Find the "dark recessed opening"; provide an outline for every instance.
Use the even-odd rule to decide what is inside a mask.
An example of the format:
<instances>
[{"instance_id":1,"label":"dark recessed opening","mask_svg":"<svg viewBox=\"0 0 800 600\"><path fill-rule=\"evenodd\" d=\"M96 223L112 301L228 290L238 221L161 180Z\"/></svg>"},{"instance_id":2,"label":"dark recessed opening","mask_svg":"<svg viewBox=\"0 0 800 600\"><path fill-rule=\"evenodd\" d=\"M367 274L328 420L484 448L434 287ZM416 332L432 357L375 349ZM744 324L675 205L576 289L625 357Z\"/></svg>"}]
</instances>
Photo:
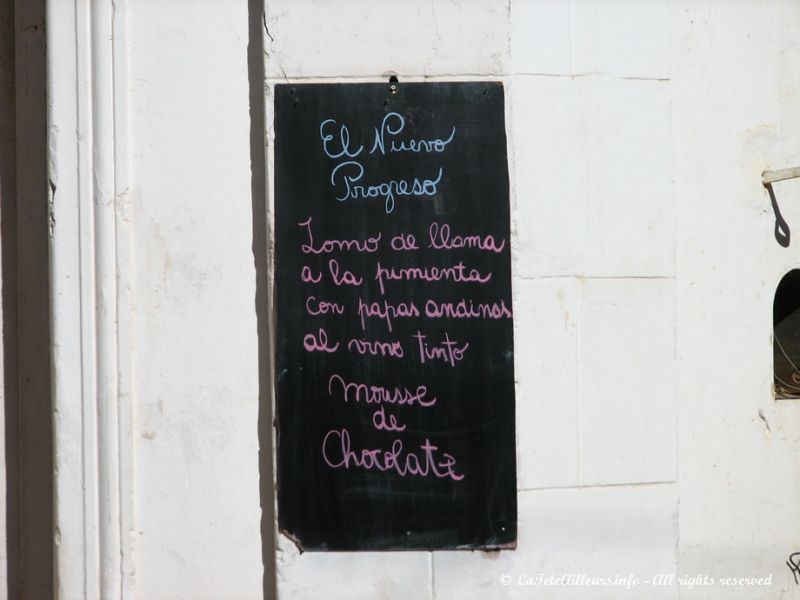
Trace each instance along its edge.
<instances>
[{"instance_id":1,"label":"dark recessed opening","mask_svg":"<svg viewBox=\"0 0 800 600\"><path fill-rule=\"evenodd\" d=\"M800 269L795 269L786 274L781 280L776 290L773 307L773 346L774 386L776 398L800 398L800 349Z\"/></svg>"}]
</instances>

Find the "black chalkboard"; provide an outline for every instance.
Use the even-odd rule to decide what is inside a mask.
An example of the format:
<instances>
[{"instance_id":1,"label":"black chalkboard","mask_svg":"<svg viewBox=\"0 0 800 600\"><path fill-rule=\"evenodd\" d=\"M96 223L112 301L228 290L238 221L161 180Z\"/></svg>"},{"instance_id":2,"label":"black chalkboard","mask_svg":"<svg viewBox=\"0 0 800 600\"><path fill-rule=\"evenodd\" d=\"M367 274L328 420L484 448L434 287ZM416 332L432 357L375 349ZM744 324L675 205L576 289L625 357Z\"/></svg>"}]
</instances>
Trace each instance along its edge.
<instances>
[{"instance_id":1,"label":"black chalkboard","mask_svg":"<svg viewBox=\"0 0 800 600\"><path fill-rule=\"evenodd\" d=\"M496 82L448 82L444 83L284 84L275 86L275 244L278 527L306 550L512 548L516 545L516 479L512 307L509 235L509 196L503 86Z\"/></svg>"}]
</instances>

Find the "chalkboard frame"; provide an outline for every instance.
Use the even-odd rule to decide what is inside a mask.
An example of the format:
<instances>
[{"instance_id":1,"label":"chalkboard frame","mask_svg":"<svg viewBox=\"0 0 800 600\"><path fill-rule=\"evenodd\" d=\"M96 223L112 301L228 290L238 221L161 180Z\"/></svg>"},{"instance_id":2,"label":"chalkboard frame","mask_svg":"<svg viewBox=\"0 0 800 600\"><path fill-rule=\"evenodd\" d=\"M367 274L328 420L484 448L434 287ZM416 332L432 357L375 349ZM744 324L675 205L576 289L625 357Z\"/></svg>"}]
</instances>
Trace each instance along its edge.
<instances>
[{"instance_id":1,"label":"chalkboard frame","mask_svg":"<svg viewBox=\"0 0 800 600\"><path fill-rule=\"evenodd\" d=\"M291 444L286 392L281 387L286 365L282 353L285 348L281 339L287 328L284 322L292 300L284 296L284 291L296 288L301 282L287 280L282 270L282 251L291 236L282 222L281 207L287 193L285 185L287 162L283 140L288 138L290 129L280 122L282 115L304 109L314 95L328 98L339 94L343 96L368 92L370 105L381 105L385 115L412 102L408 98L432 89L444 90L449 87L451 96L471 96L471 101L483 104L478 116L482 118L491 113L492 144L496 154L496 177L502 225L500 238L505 241L503 275L504 299L511 310L510 227L510 207L505 122L505 105L503 83L492 81L463 82L438 82L381 83L277 84L274 88L275 140L273 146L274 171L273 192L276 248L273 293L276 302L277 326L275 347L276 473L279 529L305 550L368 550L507 549L516 547L517 522L514 377L513 372L513 321L509 318L504 330L511 344L499 361L504 369L504 450L495 454L503 457L503 492L507 498L503 519L503 530L484 531L476 536L450 531L434 533L416 530L413 536L399 533L356 536L330 537L310 535L297 518L288 518L296 502L296 469L288 468L282 458ZM323 137L321 132L317 139L308 140L308 152L318 151ZM414 109L401 114L416 116L415 123L423 121L418 101ZM393 210L402 211L399 198L395 198ZM480 171L487 159L474 167ZM438 139L447 139L445 130ZM432 203L441 202L441 197L435 197ZM382 208L388 214L388 206L385 202ZM319 165L318 157L310 163ZM309 223L308 232L314 231Z\"/></svg>"}]
</instances>

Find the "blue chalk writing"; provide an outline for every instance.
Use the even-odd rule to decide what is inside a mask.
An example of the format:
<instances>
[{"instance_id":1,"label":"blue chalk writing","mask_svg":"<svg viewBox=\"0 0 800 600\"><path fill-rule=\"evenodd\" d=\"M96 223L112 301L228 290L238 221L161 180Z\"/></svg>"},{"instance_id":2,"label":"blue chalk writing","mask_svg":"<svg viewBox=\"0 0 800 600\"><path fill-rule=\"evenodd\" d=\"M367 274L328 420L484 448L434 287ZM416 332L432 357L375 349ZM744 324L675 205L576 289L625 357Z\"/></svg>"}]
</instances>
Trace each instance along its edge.
<instances>
[{"instance_id":1,"label":"blue chalk writing","mask_svg":"<svg viewBox=\"0 0 800 600\"><path fill-rule=\"evenodd\" d=\"M341 186L343 192L334 199L341 202L350 199L367 199L380 198L384 199L385 212L388 214L392 213L395 207L395 196L434 196L437 192L437 187L442 178L443 172L442 168L438 168L438 176L434 179L421 179L416 177L410 180L396 179L370 185L358 184L364 175L364 167L356 161L345 161L336 166L332 171L330 180L332 186Z\"/></svg>"},{"instance_id":2,"label":"blue chalk writing","mask_svg":"<svg viewBox=\"0 0 800 600\"><path fill-rule=\"evenodd\" d=\"M352 159L362 154L364 146L360 145L356 148L351 148L350 132L347 125L338 123L336 119L326 118L320 122L319 131L323 151L326 156L340 162L333 167L330 177L331 186L337 189L339 195L334 198L340 202L348 200L369 199L383 199L386 214L392 213L395 207L396 196L435 196L438 192L438 186L443 176L443 169L439 168L435 178L412 177L407 179L395 179L369 184L364 183L365 169L362 163ZM404 140L399 138L406 128L406 119L398 112L389 112L383 118L379 126L373 128L374 136L372 147L368 154L378 153L383 156L393 153L442 153L455 138L456 126L452 127L449 136L445 139L441 138L419 139L406 137Z\"/></svg>"},{"instance_id":3,"label":"blue chalk writing","mask_svg":"<svg viewBox=\"0 0 800 600\"><path fill-rule=\"evenodd\" d=\"M332 152L329 148L328 144L334 139L334 134L325 133L331 126L335 127L336 123L334 119L329 118L324 120L320 124L319 132L323 145L323 150L328 157L335 159L345 156L353 158L359 155L363 149L363 146L359 146L357 150L351 152L349 148L350 142L350 136L348 127L342 124L339 130L339 142L340 150L337 152Z\"/></svg>"},{"instance_id":4,"label":"blue chalk writing","mask_svg":"<svg viewBox=\"0 0 800 600\"><path fill-rule=\"evenodd\" d=\"M424 152L428 153L433 152L442 153L454 138L456 129L453 125L450 135L447 139L435 138L428 140L409 139L401 141L391 140L388 148L388 152L413 152L417 153ZM377 151L384 155L387 153L387 143L386 137L399 135L405 127L405 119L399 113L391 112L385 115L380 126L374 128L374 142L369 154L373 154Z\"/></svg>"}]
</instances>

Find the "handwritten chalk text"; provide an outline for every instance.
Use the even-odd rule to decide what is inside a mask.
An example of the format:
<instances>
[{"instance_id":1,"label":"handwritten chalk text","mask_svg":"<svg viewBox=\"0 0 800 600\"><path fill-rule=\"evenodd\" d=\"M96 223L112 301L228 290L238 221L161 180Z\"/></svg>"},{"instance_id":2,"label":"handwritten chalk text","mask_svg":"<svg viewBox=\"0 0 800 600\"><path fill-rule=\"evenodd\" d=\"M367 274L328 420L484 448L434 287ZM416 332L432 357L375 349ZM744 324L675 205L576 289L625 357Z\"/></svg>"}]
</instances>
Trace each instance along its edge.
<instances>
[{"instance_id":1,"label":"handwritten chalk text","mask_svg":"<svg viewBox=\"0 0 800 600\"><path fill-rule=\"evenodd\" d=\"M469 346L468 342L460 346L457 341L450 340L448 333L445 331L445 339L440 342L439 345L431 345L427 340L427 336L418 331L412 337L418 340L419 358L421 364L432 361L440 360L446 363L453 367L464 358L464 355Z\"/></svg>"},{"instance_id":2,"label":"handwritten chalk text","mask_svg":"<svg viewBox=\"0 0 800 600\"><path fill-rule=\"evenodd\" d=\"M451 230L448 224L440 225L434 221L429 228L429 247L438 250L447 250L467 248L471 248L498 253L502 252L505 247L506 243L505 239L500 240L499 245L492 235L451 235Z\"/></svg>"},{"instance_id":3,"label":"handwritten chalk text","mask_svg":"<svg viewBox=\"0 0 800 600\"><path fill-rule=\"evenodd\" d=\"M438 302L434 300L428 300L425 305L425 316L429 318L488 319L495 319L512 318L511 312L505 304L504 300L493 303L475 303L471 300L463 299L456 303L450 302Z\"/></svg>"},{"instance_id":4,"label":"handwritten chalk text","mask_svg":"<svg viewBox=\"0 0 800 600\"><path fill-rule=\"evenodd\" d=\"M306 254L317 254L329 253L337 251L351 251L372 253L377 252L382 233L369 237L364 240L352 239L347 240L331 239L324 240L317 246L314 245L314 240L312 226L312 216L306 220L298 223L298 227L305 227L308 238L306 243L301 245L301 251Z\"/></svg>"},{"instance_id":5,"label":"handwritten chalk text","mask_svg":"<svg viewBox=\"0 0 800 600\"><path fill-rule=\"evenodd\" d=\"M433 406L437 401L436 397L429 398L428 388L424 385L419 385L413 390L403 387L390 388L383 386L359 382L347 381L339 374L333 374L329 377L328 386L328 395L333 397L334 389L338 389L346 403L352 400L356 402L364 402L368 404L391 404L427 407Z\"/></svg>"},{"instance_id":6,"label":"handwritten chalk text","mask_svg":"<svg viewBox=\"0 0 800 600\"><path fill-rule=\"evenodd\" d=\"M323 461L330 467L348 469L355 467L366 470L393 471L402 477L409 475L424 477L434 476L438 478L448 478L458 481L465 477L455 472L456 459L446 452L439 452L438 446L433 445L427 437L419 447L422 452L422 457L413 452L403 452L403 442L395 438L389 450L378 448L356 451L352 449L349 431L345 428L338 430L330 430L323 439L322 450Z\"/></svg>"},{"instance_id":7,"label":"handwritten chalk text","mask_svg":"<svg viewBox=\"0 0 800 600\"><path fill-rule=\"evenodd\" d=\"M334 198L341 203L349 199L356 200L368 200L377 198L383 200L386 214L394 212L396 196L435 196L443 174L443 169L439 168L435 179L414 177L413 179L396 179L365 185L361 181L365 173L364 167L356 161L347 161L338 165L332 170L330 181L332 186L340 188L340 194Z\"/></svg>"},{"instance_id":8,"label":"handwritten chalk text","mask_svg":"<svg viewBox=\"0 0 800 600\"><path fill-rule=\"evenodd\" d=\"M365 319L375 317L379 318L385 321L389 331L392 332L392 320L398 317L403 318L412 318L420 316L420 311L413 302L392 304L385 300L379 302L365 303L359 296L358 303L358 313L361 321L362 331L366 328Z\"/></svg>"},{"instance_id":9,"label":"handwritten chalk text","mask_svg":"<svg viewBox=\"0 0 800 600\"><path fill-rule=\"evenodd\" d=\"M420 280L428 282L436 282L444 280L459 283L475 283L484 284L491 280L492 273L481 274L477 269L468 269L461 260L457 265L446 267L417 267L397 268L393 267L385 268L377 261L375 278L378 282L381 294L385 294L385 286L384 281L409 281Z\"/></svg>"}]
</instances>

